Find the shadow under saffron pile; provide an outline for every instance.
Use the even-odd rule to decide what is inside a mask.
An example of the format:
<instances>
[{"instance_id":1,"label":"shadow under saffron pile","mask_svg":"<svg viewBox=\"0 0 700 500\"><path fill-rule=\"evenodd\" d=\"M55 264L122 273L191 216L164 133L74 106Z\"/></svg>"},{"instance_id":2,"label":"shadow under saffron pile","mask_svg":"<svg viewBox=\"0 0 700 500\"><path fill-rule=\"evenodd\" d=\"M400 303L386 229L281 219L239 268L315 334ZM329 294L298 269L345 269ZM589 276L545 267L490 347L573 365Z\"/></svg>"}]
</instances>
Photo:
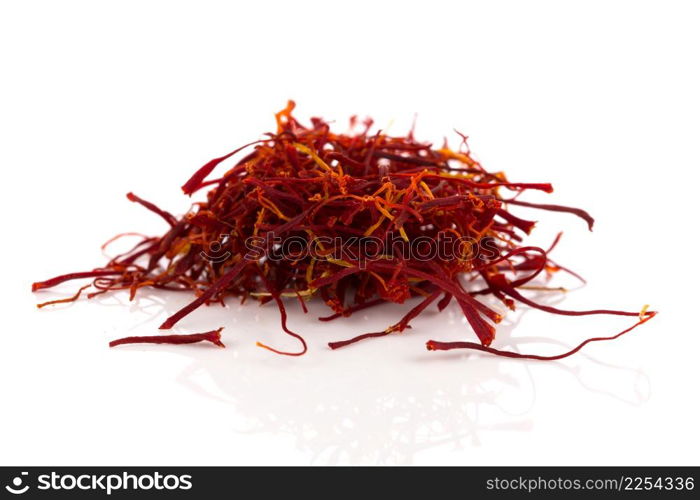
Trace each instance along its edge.
<instances>
[{"instance_id":1,"label":"shadow under saffron pile","mask_svg":"<svg viewBox=\"0 0 700 500\"><path fill-rule=\"evenodd\" d=\"M568 213L580 217L592 228L593 218L581 209L522 201L519 194L531 190L552 192L550 184L509 182L502 172L488 172L470 156L464 137L458 151L416 141L412 132L403 138L370 132L371 122L351 119L351 129L346 135L332 132L327 122L315 117L307 127L292 117L293 101L285 109L276 114L277 131L204 165L181 187L187 196L206 188L207 196L180 219L130 192L128 199L159 215L170 228L160 237L145 237L131 250L90 271L67 274L33 284L32 291L50 288L71 279L93 279L71 298L45 302L40 306L76 300L86 288L93 287L90 297L116 290L129 290L132 298L143 288L192 291L196 299L166 320L160 328L166 331L202 305L223 301L228 296L275 302L280 311L282 331L299 340L300 349L288 353L266 345L260 346L283 355L303 355L308 348L302 336L288 328L284 298L293 298L306 311L305 301L319 296L332 310L322 321L329 321L388 302L401 303L412 297L419 297L417 305L385 330L329 343L334 350L356 342L405 330L412 320L433 304L442 311L452 300L459 306L479 342L427 342L428 350L472 349L509 357L552 360L572 355L589 342L615 339L652 318L655 313L606 310L568 311L537 303L525 296L533 280L542 274L566 270L549 259L549 250L521 243L535 224L511 214L512 205ZM568 352L550 357L499 350L491 347L501 315L478 299L490 294L513 311L519 303L551 313L571 316L605 314L638 317L636 324L614 336L590 338ZM109 345L143 342L180 344L208 341L222 347L220 329L204 333L124 338ZM248 152L220 178L207 180L218 164L244 151Z\"/></svg>"}]
</instances>

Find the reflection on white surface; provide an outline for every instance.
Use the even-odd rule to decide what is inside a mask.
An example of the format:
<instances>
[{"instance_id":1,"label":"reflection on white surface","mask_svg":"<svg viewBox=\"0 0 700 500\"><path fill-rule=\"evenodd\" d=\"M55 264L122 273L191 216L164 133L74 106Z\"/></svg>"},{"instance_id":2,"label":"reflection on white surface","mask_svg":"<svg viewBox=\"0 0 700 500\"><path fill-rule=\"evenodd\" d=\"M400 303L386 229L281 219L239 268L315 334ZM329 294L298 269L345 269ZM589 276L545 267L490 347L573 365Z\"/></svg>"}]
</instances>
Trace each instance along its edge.
<instances>
[{"instance_id":1,"label":"reflection on white surface","mask_svg":"<svg viewBox=\"0 0 700 500\"><path fill-rule=\"evenodd\" d=\"M203 346L130 346L125 349L176 353L192 360L176 379L201 397L217 400L226 410L218 412L217 424L223 432L293 436L297 447L312 463L327 464L361 463L411 464L418 453L433 449L455 450L478 445L492 433L523 433L535 426L533 411L538 391L532 375L532 363L457 351L442 353L428 352L423 345L430 338L454 339L472 336L458 309L428 311L413 323L414 329L382 339L372 339L334 352L326 347L325 342L343 339L365 331L374 331L393 322L407 306L388 306L329 323L314 320L327 310L312 302L310 314L304 316L293 301L289 302L291 328L302 333L310 344L310 353L300 359L274 355L253 346L257 339L275 346L295 348L293 341L280 333L277 308L255 304L214 306L198 311L184 321L181 331L201 331L224 324L225 351ZM563 362L548 363L550 377L574 376L583 390L598 392L636 406L649 398L647 378L641 371L604 364L584 354L587 367L595 366L595 377L589 382L586 372ZM147 322L133 323L139 331L179 308L189 297L155 293L127 306L135 313L147 315ZM538 348L553 341L536 337L519 337L511 342L511 334L527 311L524 307L499 325L497 337L500 346L525 350ZM557 300L561 296L541 295L538 300ZM102 299L102 303L119 303L117 297Z\"/></svg>"}]
</instances>

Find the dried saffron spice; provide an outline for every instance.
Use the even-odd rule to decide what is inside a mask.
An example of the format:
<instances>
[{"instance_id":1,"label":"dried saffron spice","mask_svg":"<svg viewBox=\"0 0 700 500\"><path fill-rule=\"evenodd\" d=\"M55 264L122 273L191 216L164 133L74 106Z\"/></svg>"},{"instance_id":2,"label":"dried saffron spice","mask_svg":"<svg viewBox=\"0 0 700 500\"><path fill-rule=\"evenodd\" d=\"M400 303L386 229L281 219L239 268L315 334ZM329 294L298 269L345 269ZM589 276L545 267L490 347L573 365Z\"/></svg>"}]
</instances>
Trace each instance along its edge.
<instances>
[{"instance_id":1,"label":"dried saffron spice","mask_svg":"<svg viewBox=\"0 0 700 500\"><path fill-rule=\"evenodd\" d=\"M203 333L199 333L178 335L142 336L126 337L109 342L109 347L114 347L119 345L145 343L162 344L191 344L206 341L220 347L225 347L221 340L221 332L223 328Z\"/></svg>"},{"instance_id":2,"label":"dried saffron spice","mask_svg":"<svg viewBox=\"0 0 700 500\"><path fill-rule=\"evenodd\" d=\"M318 296L333 312L319 320L330 321L389 302L400 303L419 297L417 305L384 330L329 343L332 350L408 329L411 321L433 304L441 311L453 302L459 307L479 342L427 342L428 350L470 349L503 356L552 361L570 356L590 342L615 339L652 318L655 313L643 309L641 313L603 309L569 311L541 304L527 297L528 290L544 288L533 284L536 278L560 271L576 274L550 260L550 254L559 238L547 249L522 243L536 224L509 211L518 206L576 215L592 229L594 219L583 209L522 201L520 195L531 190L553 192L549 183L510 182L502 172L489 172L471 156L464 135L458 150L419 142L412 133L397 138L378 132L370 133L372 122L352 119L348 133L334 133L326 121L315 117L307 127L293 117L294 102L276 114L277 131L204 164L181 188L188 196L208 187L206 198L179 218L130 192L126 197L162 218L169 227L161 237L150 237L128 232L122 235L138 236L141 240L129 251L92 270L63 275L31 285L34 292L74 279L92 279L90 297L118 290L129 290L131 300L144 288L194 292L195 300L165 320L160 329L168 330L202 305L221 303L229 296L275 303L280 313L282 330L300 343L298 351L288 352L257 343L275 353L296 356L307 352L306 340L287 326L286 299L297 300L306 313L306 301ZM576 316L602 314L640 317L633 326L611 337L595 337L560 355L544 356L504 351L491 347L502 315L479 298L490 295L512 311L518 303L554 314ZM133 337L112 341L111 346L130 343L161 343L180 344L208 341L222 347L219 330L200 334ZM207 180L219 164L247 150L234 166L218 178ZM40 306L77 300L85 286L72 297L39 304Z\"/></svg>"}]
</instances>

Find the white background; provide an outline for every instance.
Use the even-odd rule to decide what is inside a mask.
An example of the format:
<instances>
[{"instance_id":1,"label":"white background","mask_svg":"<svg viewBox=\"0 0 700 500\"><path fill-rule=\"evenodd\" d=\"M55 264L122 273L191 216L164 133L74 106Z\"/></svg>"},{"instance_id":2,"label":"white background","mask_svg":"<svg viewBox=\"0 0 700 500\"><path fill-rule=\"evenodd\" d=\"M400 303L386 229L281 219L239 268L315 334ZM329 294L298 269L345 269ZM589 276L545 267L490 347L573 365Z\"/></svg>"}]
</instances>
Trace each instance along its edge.
<instances>
[{"instance_id":1,"label":"white background","mask_svg":"<svg viewBox=\"0 0 700 500\"><path fill-rule=\"evenodd\" d=\"M343 2L4 2L0 10L0 166L2 181L0 372L0 464L511 464L698 464L698 354L697 191L700 129L698 8L695 2ZM281 347L296 347L279 330L276 309L252 305L200 309L178 325L178 331L202 331L224 325L225 350L202 345L107 348L107 341L124 335L153 335L161 321L191 298L161 293L144 294L132 304L122 295L37 311L35 303L72 294L77 283L33 296L30 282L103 264L99 244L120 231L164 232L163 222L123 197L129 190L180 214L190 206L178 187L203 163L274 128L273 113L294 97L302 121L319 114L344 129L350 114L371 115L389 133L403 134L417 112L419 137L439 142L455 128L469 135L472 149L488 170L505 170L513 181L554 183L556 193L526 198L588 208L598 221L592 234L574 217L513 209L540 221L530 241L545 247L560 228L566 233L554 257L587 277L588 286L553 300L566 309L606 307L636 310L648 302L660 315L618 342L592 344L582 354L558 363L525 362L458 353L427 353L425 340L473 337L456 310L425 313L408 333L331 353L324 343L387 326L406 309L399 306L327 325L295 312L290 325L306 334L312 352L300 359L275 356L254 346L256 339ZM521 307L499 330L495 345L527 352L557 353L589 336L612 334L630 325L630 317L559 317ZM555 281L567 287L576 284L562 275Z\"/></svg>"}]
</instances>

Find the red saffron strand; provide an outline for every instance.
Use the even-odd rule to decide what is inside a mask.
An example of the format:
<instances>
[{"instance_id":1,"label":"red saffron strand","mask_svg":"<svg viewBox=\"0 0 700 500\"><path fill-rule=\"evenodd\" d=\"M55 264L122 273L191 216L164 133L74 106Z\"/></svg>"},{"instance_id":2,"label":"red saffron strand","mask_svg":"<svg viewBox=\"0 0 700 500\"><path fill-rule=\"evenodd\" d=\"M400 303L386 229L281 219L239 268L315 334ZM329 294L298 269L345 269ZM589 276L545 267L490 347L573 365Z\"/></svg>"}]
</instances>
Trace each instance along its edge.
<instances>
[{"instance_id":1,"label":"red saffron strand","mask_svg":"<svg viewBox=\"0 0 700 500\"><path fill-rule=\"evenodd\" d=\"M559 205L531 203L513 199L507 199L502 202L509 204L532 208L540 209L549 211L571 213L583 219L588 225L589 230L592 231L595 220L590 214L584 210L577 208L563 206Z\"/></svg>"},{"instance_id":2,"label":"red saffron strand","mask_svg":"<svg viewBox=\"0 0 700 500\"><path fill-rule=\"evenodd\" d=\"M114 276L123 274L123 271L109 270L97 270L93 271L72 273L57 276L51 279L40 282L36 282L32 284L32 291L34 292L39 290L53 287L66 281L78 279L101 277L102 276Z\"/></svg>"},{"instance_id":3,"label":"red saffron strand","mask_svg":"<svg viewBox=\"0 0 700 500\"><path fill-rule=\"evenodd\" d=\"M365 333L349 339L341 341L329 342L328 345L331 349L335 350L352 344L357 342L371 338L383 337L387 335L391 332L385 331Z\"/></svg>"},{"instance_id":4,"label":"red saffron strand","mask_svg":"<svg viewBox=\"0 0 700 500\"><path fill-rule=\"evenodd\" d=\"M401 332L405 329L410 327L408 323L420 314L435 300L441 295L441 292L437 291L427 297L411 310L397 323L380 332L366 333L347 340L341 341L331 342L327 345L332 349L337 349L369 338L373 338L385 336L395 332Z\"/></svg>"},{"instance_id":5,"label":"red saffron strand","mask_svg":"<svg viewBox=\"0 0 700 500\"><path fill-rule=\"evenodd\" d=\"M83 291L93 285L89 284L78 289L78 290L73 296L66 298L53 300L37 304L36 307L40 309L47 306L52 305L63 303L69 303L74 302L79 299Z\"/></svg>"},{"instance_id":6,"label":"red saffron strand","mask_svg":"<svg viewBox=\"0 0 700 500\"><path fill-rule=\"evenodd\" d=\"M158 215L162 218L172 227L177 224L177 219L173 215L166 211L161 209L154 204L141 198L130 192L125 196L131 201L139 204Z\"/></svg>"},{"instance_id":7,"label":"red saffron strand","mask_svg":"<svg viewBox=\"0 0 700 500\"><path fill-rule=\"evenodd\" d=\"M640 313L635 312L615 310L602 309L578 311L564 310L549 306L537 303L525 297L521 294L511 287L501 287L500 290L521 302L532 307L551 313L555 314L573 316L596 315L602 314L607 315L632 316L636 316ZM656 313L652 311L648 311L644 313L652 316Z\"/></svg>"},{"instance_id":8,"label":"red saffron strand","mask_svg":"<svg viewBox=\"0 0 700 500\"><path fill-rule=\"evenodd\" d=\"M306 342L302 336L290 330L287 325L287 315L286 310L279 293L272 282L262 273L260 273L261 278L279 309L281 326L284 332L290 336L296 339L301 343L302 349L298 352L291 352L278 350L260 342L256 342L257 346L281 355L292 356L301 356L307 352L307 346Z\"/></svg>"},{"instance_id":9,"label":"red saffron strand","mask_svg":"<svg viewBox=\"0 0 700 500\"><path fill-rule=\"evenodd\" d=\"M132 336L114 340L109 343L110 348L121 345L145 343L152 344L171 344L175 345L190 344L206 341L223 348L225 347L221 340L221 332L224 328L222 327L215 330L203 333L186 334L151 336Z\"/></svg>"},{"instance_id":10,"label":"red saffron strand","mask_svg":"<svg viewBox=\"0 0 700 500\"><path fill-rule=\"evenodd\" d=\"M509 351L501 350L472 342L445 342L430 340L425 344L429 351L461 349L468 349L480 351L499 356L512 358L537 360L542 361L552 361L564 359L576 353L588 344L593 342L614 340L633 330L646 322L655 316L657 312L648 312L645 318L639 320L637 323L615 335L607 337L596 337L590 338L582 342L574 348L566 352L556 355L547 356L531 354L525 354Z\"/></svg>"},{"instance_id":11,"label":"red saffron strand","mask_svg":"<svg viewBox=\"0 0 700 500\"><path fill-rule=\"evenodd\" d=\"M208 162L195 172L192 176L181 188L185 194L190 195L199 189L204 180L220 163L233 156L244 149L252 145L259 143L264 141L254 141L240 147L229 153L221 157L213 159Z\"/></svg>"}]
</instances>

